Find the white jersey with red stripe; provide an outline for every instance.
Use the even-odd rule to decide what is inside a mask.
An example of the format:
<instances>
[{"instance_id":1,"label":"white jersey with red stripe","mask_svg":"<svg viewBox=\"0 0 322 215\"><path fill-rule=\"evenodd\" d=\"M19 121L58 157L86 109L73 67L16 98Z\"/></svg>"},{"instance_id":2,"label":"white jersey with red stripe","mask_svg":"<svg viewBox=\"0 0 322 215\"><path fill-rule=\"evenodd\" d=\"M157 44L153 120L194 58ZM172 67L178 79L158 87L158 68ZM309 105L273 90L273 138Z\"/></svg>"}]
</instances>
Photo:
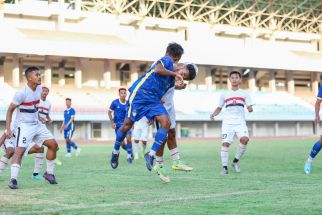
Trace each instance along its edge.
<instances>
[{"instance_id":1,"label":"white jersey with red stripe","mask_svg":"<svg viewBox=\"0 0 322 215\"><path fill-rule=\"evenodd\" d=\"M38 108L39 112L39 116L42 118L44 118L47 122L47 116L49 116L51 109L51 105L50 101L46 99L45 101L41 100L40 101L39 107Z\"/></svg>"},{"instance_id":2,"label":"white jersey with red stripe","mask_svg":"<svg viewBox=\"0 0 322 215\"><path fill-rule=\"evenodd\" d=\"M239 89L235 91L234 90L230 90L230 91L225 93L220 96L219 107L221 108L225 107L226 108L224 112L223 120L223 124L245 124L245 113L244 109L245 105L247 107L253 105L251 99L249 95L246 91Z\"/></svg>"},{"instance_id":3,"label":"white jersey with red stripe","mask_svg":"<svg viewBox=\"0 0 322 215\"><path fill-rule=\"evenodd\" d=\"M38 108L40 101L42 90L41 85L37 86L36 90L34 91L27 85L25 85L22 89L17 92L16 93L12 101L13 104L17 105L17 110L15 122L15 126L19 126L19 124L24 123L28 123L37 124L38 122Z\"/></svg>"}]
</instances>

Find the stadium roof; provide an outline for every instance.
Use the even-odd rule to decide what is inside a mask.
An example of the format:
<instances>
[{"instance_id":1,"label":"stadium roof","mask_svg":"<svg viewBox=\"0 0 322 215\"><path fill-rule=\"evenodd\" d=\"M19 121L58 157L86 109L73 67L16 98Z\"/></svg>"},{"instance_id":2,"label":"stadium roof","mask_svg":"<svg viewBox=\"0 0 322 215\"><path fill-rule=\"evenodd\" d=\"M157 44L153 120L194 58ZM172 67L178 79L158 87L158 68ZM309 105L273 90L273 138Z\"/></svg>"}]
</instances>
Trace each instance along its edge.
<instances>
[{"instance_id":1,"label":"stadium roof","mask_svg":"<svg viewBox=\"0 0 322 215\"><path fill-rule=\"evenodd\" d=\"M128 14L134 16L138 16L142 18L147 17L203 22L211 24L225 24L235 26L242 26L250 28L263 28L272 30L298 32L317 33L322 32L322 0L190 0L186 1L182 0L95 0L81 0L81 8L85 11L92 11L104 13L119 14Z\"/></svg>"}]
</instances>

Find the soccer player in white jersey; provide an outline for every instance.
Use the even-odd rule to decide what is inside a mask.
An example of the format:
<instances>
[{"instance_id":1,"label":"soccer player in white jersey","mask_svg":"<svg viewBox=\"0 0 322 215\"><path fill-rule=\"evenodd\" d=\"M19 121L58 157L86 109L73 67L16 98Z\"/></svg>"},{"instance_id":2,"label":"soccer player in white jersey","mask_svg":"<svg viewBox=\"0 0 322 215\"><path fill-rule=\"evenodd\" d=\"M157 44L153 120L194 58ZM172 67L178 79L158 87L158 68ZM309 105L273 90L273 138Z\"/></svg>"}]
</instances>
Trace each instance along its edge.
<instances>
[{"instance_id":1,"label":"soccer player in white jersey","mask_svg":"<svg viewBox=\"0 0 322 215\"><path fill-rule=\"evenodd\" d=\"M142 117L139 121L135 122L133 132L132 131L134 141L134 145L133 149L134 153L134 158L135 160L138 159L139 155L139 144L140 140L142 143L141 154L143 158L144 156L148 138L149 128L149 123L147 118L146 117Z\"/></svg>"},{"instance_id":2,"label":"soccer player in white jersey","mask_svg":"<svg viewBox=\"0 0 322 215\"><path fill-rule=\"evenodd\" d=\"M172 169L177 170L188 171L192 171L193 168L183 163L180 159L180 155L179 150L177 146L176 135L176 116L174 104L174 98L173 100L175 89L181 90L186 88L186 84L180 84L176 83L175 87L170 88L163 97L161 101L166 109L169 115L170 123L170 128L168 132L168 136L166 141L173 161L172 165ZM168 177L165 169L163 166L163 156L164 148L165 144L162 144L160 148L156 154L156 164L153 169L159 176L161 180L165 182L169 182L170 178ZM196 76L198 72L198 69L196 65L191 63L182 64L178 65L176 70L182 70L183 79L187 81L189 80L193 80Z\"/></svg>"},{"instance_id":3,"label":"soccer player in white jersey","mask_svg":"<svg viewBox=\"0 0 322 215\"><path fill-rule=\"evenodd\" d=\"M246 150L246 147L249 141L248 129L246 125L244 107L246 107L249 112L253 112L253 105L250 97L248 93L240 88L240 84L242 80L240 72L236 71L232 71L229 75L229 80L231 83L231 90L221 95L218 107L215 110L210 116L210 120L214 120L216 116L220 113L224 105L226 109L223 116L221 136L222 136L221 159L223 168L220 175L224 175L228 174L228 159L229 155L228 150L229 146L232 144L235 134L239 139L240 143L237 149L235 157L232 163L232 165L237 173L241 172L238 162Z\"/></svg>"},{"instance_id":4,"label":"soccer player in white jersey","mask_svg":"<svg viewBox=\"0 0 322 215\"><path fill-rule=\"evenodd\" d=\"M38 111L42 90L40 85L41 83L41 77L40 70L36 67L30 67L25 70L25 76L27 80L27 84L15 94L13 99L8 109L6 117L6 138L9 139L15 135L15 143L16 145L14 154L12 158L11 173L11 179L8 186L12 189L17 189L18 185L17 180L22 161L23 154L27 153L33 141L40 146L44 145L48 148L46 156L47 160L47 170L43 176L50 184L57 184L54 174L55 161L58 144L52 135L44 125L39 120ZM13 131L10 126L13 113L17 109L16 118Z\"/></svg>"}]
</instances>

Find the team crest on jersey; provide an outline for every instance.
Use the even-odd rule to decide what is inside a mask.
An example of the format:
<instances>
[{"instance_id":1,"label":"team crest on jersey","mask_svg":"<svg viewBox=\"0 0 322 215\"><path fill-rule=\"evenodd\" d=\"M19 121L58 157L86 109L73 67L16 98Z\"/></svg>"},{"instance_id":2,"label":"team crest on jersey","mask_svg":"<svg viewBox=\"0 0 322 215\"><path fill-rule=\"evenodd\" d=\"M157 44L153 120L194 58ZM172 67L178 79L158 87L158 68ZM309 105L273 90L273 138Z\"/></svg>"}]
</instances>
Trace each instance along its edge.
<instances>
[{"instance_id":1,"label":"team crest on jersey","mask_svg":"<svg viewBox=\"0 0 322 215\"><path fill-rule=\"evenodd\" d=\"M233 104L236 104L237 103L236 99L233 99Z\"/></svg>"},{"instance_id":2,"label":"team crest on jersey","mask_svg":"<svg viewBox=\"0 0 322 215\"><path fill-rule=\"evenodd\" d=\"M137 114L136 110L133 110L132 113L133 116L135 117Z\"/></svg>"}]
</instances>

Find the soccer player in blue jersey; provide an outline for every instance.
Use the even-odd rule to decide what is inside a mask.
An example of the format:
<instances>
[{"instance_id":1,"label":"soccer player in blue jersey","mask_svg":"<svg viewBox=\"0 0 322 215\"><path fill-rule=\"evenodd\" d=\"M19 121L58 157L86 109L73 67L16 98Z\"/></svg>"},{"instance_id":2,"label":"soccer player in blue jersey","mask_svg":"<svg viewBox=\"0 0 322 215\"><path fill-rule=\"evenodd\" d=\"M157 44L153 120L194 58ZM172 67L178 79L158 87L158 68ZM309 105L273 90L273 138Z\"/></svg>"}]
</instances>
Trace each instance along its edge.
<instances>
[{"instance_id":1,"label":"soccer player in blue jersey","mask_svg":"<svg viewBox=\"0 0 322 215\"><path fill-rule=\"evenodd\" d=\"M71 140L74 132L75 130L74 120L75 116L76 113L74 108L71 107L71 98L66 98L66 105L67 109L64 112L64 119L62 123L62 125L60 129L60 132L64 131L64 136L66 143L66 148L67 152L66 157L70 157L72 156L71 152L71 148L74 148L76 151L76 155L77 157L80 153L80 148Z\"/></svg>"},{"instance_id":2,"label":"soccer player in blue jersey","mask_svg":"<svg viewBox=\"0 0 322 215\"><path fill-rule=\"evenodd\" d=\"M125 88L120 88L119 91L119 99L115 99L111 104L108 113L112 128L115 129L115 133L117 133L117 131L123 124L124 120L126 116L127 108L127 103L126 99L127 93L127 89ZM128 153L127 158L128 163L132 163L133 159L132 147L131 140L131 130L129 130L126 135L127 140L127 144L125 145L125 149Z\"/></svg>"},{"instance_id":3,"label":"soccer player in blue jersey","mask_svg":"<svg viewBox=\"0 0 322 215\"><path fill-rule=\"evenodd\" d=\"M176 80L183 84L183 76L179 71L174 71L174 63L177 63L180 59L184 51L180 44L174 43L170 43L167 47L165 56L157 61L136 81L133 84L129 89L130 93L128 104L129 104L127 115L122 126L118 130L110 164L113 169L117 168L118 164L119 153L120 145L126 136L127 132L132 128L133 124L144 116L145 116L150 120L154 119L158 122L160 126L157 132L150 152L145 154L146 166L150 172L152 169L155 155L160 146L166 139L170 125L168 114L165 108L161 103L161 99L168 89L174 86Z\"/></svg>"},{"instance_id":4,"label":"soccer player in blue jersey","mask_svg":"<svg viewBox=\"0 0 322 215\"><path fill-rule=\"evenodd\" d=\"M321 135L319 140L314 144L307 160L304 167L304 171L306 174L310 174L311 173L311 169L312 163L316 155L318 154L322 147L322 135ZM315 105L315 121L319 127L320 119L320 114L319 116L321 102L322 100L322 84L321 84L318 92L317 99Z\"/></svg>"}]
</instances>

